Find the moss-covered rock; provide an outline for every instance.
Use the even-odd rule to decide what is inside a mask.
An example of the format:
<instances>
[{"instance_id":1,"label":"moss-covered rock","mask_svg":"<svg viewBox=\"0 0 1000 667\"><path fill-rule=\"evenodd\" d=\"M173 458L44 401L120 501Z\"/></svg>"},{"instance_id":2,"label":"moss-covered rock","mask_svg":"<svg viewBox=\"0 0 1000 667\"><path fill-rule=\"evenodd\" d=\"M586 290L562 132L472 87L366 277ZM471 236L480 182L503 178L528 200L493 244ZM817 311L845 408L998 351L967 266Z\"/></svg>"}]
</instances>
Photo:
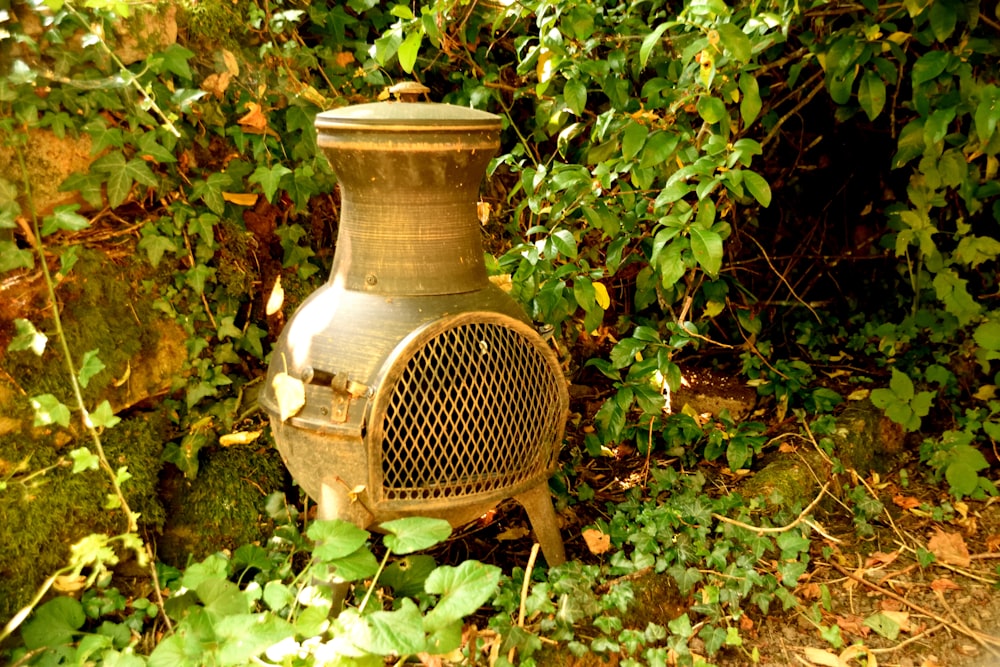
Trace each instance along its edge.
<instances>
[{"instance_id":1,"label":"moss-covered rock","mask_svg":"<svg viewBox=\"0 0 1000 667\"><path fill-rule=\"evenodd\" d=\"M112 491L107 475L98 469L73 474L67 451L85 444L59 428L12 432L0 437L0 480L6 480L6 488L0 492L0 621L8 619L21 607L44 579L66 564L70 546L87 535L96 532L119 534L128 528L122 511L104 509L106 498ZM165 515L157 494L159 462L163 446L165 420L157 414L142 414L123 421L102 435L103 446L113 466L126 466L132 476L122 488L133 511L141 512L140 525L153 531L163 524Z\"/></svg>"},{"instance_id":2,"label":"moss-covered rock","mask_svg":"<svg viewBox=\"0 0 1000 667\"><path fill-rule=\"evenodd\" d=\"M168 520L163 534L157 541L157 553L166 563L183 567L189 557L200 559L221 549L232 550L247 543L262 543L274 528L265 509L267 496L285 488L287 472L278 453L273 447L250 446L220 447L203 453L197 476L192 480L180 474L169 474L164 482L163 495L167 504Z\"/></svg>"}]
</instances>

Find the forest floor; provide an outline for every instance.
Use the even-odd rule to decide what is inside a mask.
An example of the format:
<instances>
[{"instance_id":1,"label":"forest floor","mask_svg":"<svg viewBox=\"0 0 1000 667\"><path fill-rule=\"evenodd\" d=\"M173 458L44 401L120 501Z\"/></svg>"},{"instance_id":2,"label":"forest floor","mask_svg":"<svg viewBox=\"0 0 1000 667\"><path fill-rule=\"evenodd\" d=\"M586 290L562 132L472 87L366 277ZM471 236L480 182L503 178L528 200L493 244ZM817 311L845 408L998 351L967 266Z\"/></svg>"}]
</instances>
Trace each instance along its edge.
<instances>
[{"instance_id":1,"label":"forest floor","mask_svg":"<svg viewBox=\"0 0 1000 667\"><path fill-rule=\"evenodd\" d=\"M954 502L940 486L909 480L904 489L898 471L879 480L878 491L886 510L872 524L876 533L868 539L859 538L847 509L834 503L824 503L814 516L830 537L813 540L810 568L792 592L802 605L784 612L776 599L766 616L749 603L740 625L741 649L727 648L705 659L720 667L814 665L834 667L990 667L1000 664L1000 501ZM510 535L528 535L526 515L512 501L501 505L493 524L461 530L447 547L449 559L473 557L502 566L507 572L527 562L531 545L530 537L511 540ZM587 504L574 505L568 513L574 525L563 525L568 557L590 563L601 561L589 551L580 535L586 525L603 512L604 505L622 500L613 481L623 480L646 464L645 456L635 453L606 460L588 471L592 480L604 479L610 483ZM681 596L670 576L651 573L631 578L636 602L623 618L624 626L641 630L650 619L662 625L688 611L692 601ZM620 658L590 655L578 659L557 650L538 664L583 667L618 664ZM880 626L881 633L864 622L877 613L898 624L898 633ZM920 549L934 554L936 563L922 566L917 562ZM920 507L955 508L935 517ZM695 655L705 655L696 637L689 646ZM839 628L839 642L826 639L833 627Z\"/></svg>"}]
</instances>

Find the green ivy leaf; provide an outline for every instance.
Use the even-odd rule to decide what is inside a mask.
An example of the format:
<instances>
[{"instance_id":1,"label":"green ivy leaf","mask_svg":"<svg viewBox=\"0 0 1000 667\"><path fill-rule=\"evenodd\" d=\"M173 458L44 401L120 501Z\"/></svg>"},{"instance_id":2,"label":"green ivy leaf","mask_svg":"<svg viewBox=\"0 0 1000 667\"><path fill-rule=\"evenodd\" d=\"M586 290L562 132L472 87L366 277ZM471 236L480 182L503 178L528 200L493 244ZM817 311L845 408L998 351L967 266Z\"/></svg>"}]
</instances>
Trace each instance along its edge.
<instances>
[{"instance_id":1,"label":"green ivy leaf","mask_svg":"<svg viewBox=\"0 0 1000 667\"><path fill-rule=\"evenodd\" d=\"M199 295L203 294L206 282L215 275L216 269L203 264L197 264L185 273L185 283L193 289Z\"/></svg>"},{"instance_id":2,"label":"green ivy leaf","mask_svg":"<svg viewBox=\"0 0 1000 667\"><path fill-rule=\"evenodd\" d=\"M81 386L85 388L89 385L90 379L105 369L105 366L98 356L99 350L95 349L84 353L80 369L78 373L78 380Z\"/></svg>"},{"instance_id":3,"label":"green ivy leaf","mask_svg":"<svg viewBox=\"0 0 1000 667\"><path fill-rule=\"evenodd\" d=\"M458 567L446 566L439 567L429 574L424 587L428 593L441 596L436 605L428 611L423 621L424 630L431 632L443 628L470 615L489 600L497 591L502 570L494 566L483 564L477 561L468 560L463 562Z\"/></svg>"},{"instance_id":4,"label":"green ivy leaf","mask_svg":"<svg viewBox=\"0 0 1000 667\"><path fill-rule=\"evenodd\" d=\"M80 206L79 204L59 206L55 208L52 215L46 216L43 220L43 225L41 231L42 235L46 236L60 230L71 231L71 232L78 231L85 229L90 225L90 221L86 218L76 213Z\"/></svg>"},{"instance_id":5,"label":"green ivy leaf","mask_svg":"<svg viewBox=\"0 0 1000 667\"><path fill-rule=\"evenodd\" d=\"M111 428L120 423L121 419L115 415L109 401L105 398L98 406L95 410L89 413L90 424L96 428Z\"/></svg>"},{"instance_id":6,"label":"green ivy leaf","mask_svg":"<svg viewBox=\"0 0 1000 667\"><path fill-rule=\"evenodd\" d=\"M260 185L268 201L273 203L275 194L279 186L281 179L286 175L292 173L292 170L279 163L269 168L263 165L258 166L248 179L250 183L254 183Z\"/></svg>"},{"instance_id":7,"label":"green ivy leaf","mask_svg":"<svg viewBox=\"0 0 1000 667\"><path fill-rule=\"evenodd\" d=\"M171 72L184 79L188 80L192 80L192 73L188 61L195 56L194 52L176 43L175 42L154 57L162 59L163 70Z\"/></svg>"},{"instance_id":8,"label":"green ivy leaf","mask_svg":"<svg viewBox=\"0 0 1000 667\"><path fill-rule=\"evenodd\" d=\"M216 172L208 176L207 180L199 180L194 182L191 192L190 198L195 201L199 199L205 203L214 214L221 215L224 213L225 205L223 194L224 189L230 185L231 179L227 174Z\"/></svg>"},{"instance_id":9,"label":"green ivy leaf","mask_svg":"<svg viewBox=\"0 0 1000 667\"><path fill-rule=\"evenodd\" d=\"M143 228L140 240L137 247L145 252L150 263L154 268L157 267L162 258L164 253L168 251L174 254L177 250L176 242L173 239L162 234L154 228L148 226Z\"/></svg>"},{"instance_id":10,"label":"green ivy leaf","mask_svg":"<svg viewBox=\"0 0 1000 667\"><path fill-rule=\"evenodd\" d=\"M172 163L177 161L174 155L157 141L157 137L155 132L145 132L139 136L138 145L140 155L151 157L159 163Z\"/></svg>"},{"instance_id":11,"label":"green ivy leaf","mask_svg":"<svg viewBox=\"0 0 1000 667\"><path fill-rule=\"evenodd\" d=\"M99 457L95 455L86 447L81 447L74 450L70 451L69 455L73 462L72 473L77 474L89 470L97 470L99 466Z\"/></svg>"},{"instance_id":12,"label":"green ivy leaf","mask_svg":"<svg viewBox=\"0 0 1000 667\"><path fill-rule=\"evenodd\" d=\"M0 240L0 272L5 272L20 268L25 268L30 269L34 267L34 254L29 250L19 248L15 242Z\"/></svg>"},{"instance_id":13,"label":"green ivy leaf","mask_svg":"<svg viewBox=\"0 0 1000 667\"><path fill-rule=\"evenodd\" d=\"M44 426L55 424L65 427L69 426L70 416L70 410L57 398L51 394L43 394L32 398L31 397L30 402L34 411L34 426Z\"/></svg>"},{"instance_id":14,"label":"green ivy leaf","mask_svg":"<svg viewBox=\"0 0 1000 667\"><path fill-rule=\"evenodd\" d=\"M397 555L403 555L426 549L447 539L452 530L450 524L446 521L439 519L424 517L408 517L382 523L378 526L388 533L384 539L385 546Z\"/></svg>"}]
</instances>

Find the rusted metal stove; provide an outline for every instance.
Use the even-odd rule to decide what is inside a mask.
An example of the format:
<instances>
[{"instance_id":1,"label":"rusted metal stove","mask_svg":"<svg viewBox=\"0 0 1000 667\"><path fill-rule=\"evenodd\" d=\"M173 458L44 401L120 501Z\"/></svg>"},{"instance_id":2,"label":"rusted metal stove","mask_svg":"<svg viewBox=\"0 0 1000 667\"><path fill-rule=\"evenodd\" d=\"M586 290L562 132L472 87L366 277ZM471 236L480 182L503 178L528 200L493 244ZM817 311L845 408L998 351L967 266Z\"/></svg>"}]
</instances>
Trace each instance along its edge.
<instances>
[{"instance_id":1,"label":"rusted metal stove","mask_svg":"<svg viewBox=\"0 0 1000 667\"><path fill-rule=\"evenodd\" d=\"M568 404L566 384L557 359L515 302L487 279L476 209L477 193L489 160L499 146L500 117L448 104L398 101L349 106L317 116L318 141L341 185L342 209L333 267L328 282L309 297L289 321L276 345L261 403L270 416L276 442L293 477L318 502L320 517L346 519L362 527L408 515L440 517L456 526L471 521L511 496L524 506L547 561L554 566L566 558L547 484L563 436ZM305 404L282 420L275 381L280 376L304 382Z\"/></svg>"}]
</instances>

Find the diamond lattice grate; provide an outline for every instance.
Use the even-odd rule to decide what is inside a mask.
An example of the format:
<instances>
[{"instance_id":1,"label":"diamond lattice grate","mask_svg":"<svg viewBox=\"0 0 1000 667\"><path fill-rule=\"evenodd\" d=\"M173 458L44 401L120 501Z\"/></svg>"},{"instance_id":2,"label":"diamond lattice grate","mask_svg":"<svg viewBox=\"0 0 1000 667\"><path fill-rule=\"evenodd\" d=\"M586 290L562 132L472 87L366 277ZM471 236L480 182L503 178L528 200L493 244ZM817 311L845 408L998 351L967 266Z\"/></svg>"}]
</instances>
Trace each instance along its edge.
<instances>
[{"instance_id":1,"label":"diamond lattice grate","mask_svg":"<svg viewBox=\"0 0 1000 667\"><path fill-rule=\"evenodd\" d=\"M394 386L383 421L382 464L384 498L388 500L417 500L461 496L490 492L518 484L549 468L561 418L559 386L554 370L532 340L512 328L488 322L475 322L450 328L433 337L405 362L405 367Z\"/></svg>"}]
</instances>

